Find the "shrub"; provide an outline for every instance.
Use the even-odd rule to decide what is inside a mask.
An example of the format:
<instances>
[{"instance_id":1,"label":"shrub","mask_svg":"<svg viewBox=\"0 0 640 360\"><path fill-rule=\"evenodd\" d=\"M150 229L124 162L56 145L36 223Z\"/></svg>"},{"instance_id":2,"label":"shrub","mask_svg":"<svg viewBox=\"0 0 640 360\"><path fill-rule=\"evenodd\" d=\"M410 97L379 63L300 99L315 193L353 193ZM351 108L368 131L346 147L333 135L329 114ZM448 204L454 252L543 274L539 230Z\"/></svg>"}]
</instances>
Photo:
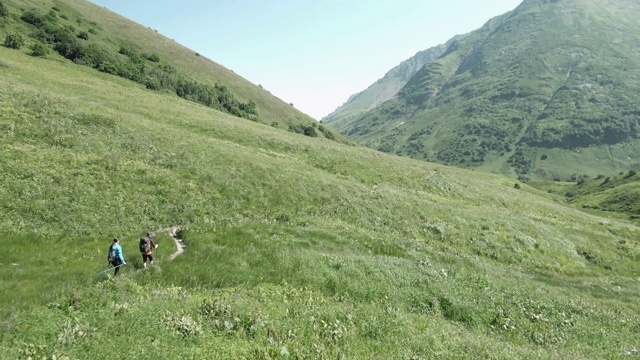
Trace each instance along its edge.
<instances>
[{"instance_id":1,"label":"shrub","mask_svg":"<svg viewBox=\"0 0 640 360\"><path fill-rule=\"evenodd\" d=\"M14 49L20 49L25 43L23 37L19 34L10 34L6 36L4 44L6 47Z\"/></svg>"},{"instance_id":2,"label":"shrub","mask_svg":"<svg viewBox=\"0 0 640 360\"><path fill-rule=\"evenodd\" d=\"M56 22L58 19L58 17L55 11L54 10L50 10L47 14L46 16L45 14L45 19L50 22Z\"/></svg>"},{"instance_id":3,"label":"shrub","mask_svg":"<svg viewBox=\"0 0 640 360\"><path fill-rule=\"evenodd\" d=\"M30 47L31 51L30 55L34 56L38 56L40 57L45 56L48 54L49 50L48 46L41 42L37 41Z\"/></svg>"},{"instance_id":4,"label":"shrub","mask_svg":"<svg viewBox=\"0 0 640 360\"><path fill-rule=\"evenodd\" d=\"M0 2L0 17L5 17L9 15L8 11L2 2Z\"/></svg>"},{"instance_id":5,"label":"shrub","mask_svg":"<svg viewBox=\"0 0 640 360\"><path fill-rule=\"evenodd\" d=\"M317 137L318 135L314 127L312 126L305 126L301 124L298 124L294 125L290 125L289 127L289 131L301 134L312 137Z\"/></svg>"},{"instance_id":6,"label":"shrub","mask_svg":"<svg viewBox=\"0 0 640 360\"><path fill-rule=\"evenodd\" d=\"M188 314L178 314L166 313L164 316L162 321L164 325L178 333L178 334L184 338L192 336L197 336L201 334L203 329L201 325Z\"/></svg>"},{"instance_id":7,"label":"shrub","mask_svg":"<svg viewBox=\"0 0 640 360\"><path fill-rule=\"evenodd\" d=\"M77 40L73 39L69 39L69 40L57 43L54 48L59 54L68 59L73 60L79 59L83 56L84 48Z\"/></svg>"},{"instance_id":8,"label":"shrub","mask_svg":"<svg viewBox=\"0 0 640 360\"><path fill-rule=\"evenodd\" d=\"M144 83L144 84L147 89L154 90L159 90L160 88L160 84L158 80L151 78L147 78Z\"/></svg>"},{"instance_id":9,"label":"shrub","mask_svg":"<svg viewBox=\"0 0 640 360\"><path fill-rule=\"evenodd\" d=\"M52 10L45 15L41 13L36 9L31 9L26 11L21 15L20 19L25 22L40 28L48 24L54 24L58 22L58 17L56 13Z\"/></svg>"},{"instance_id":10,"label":"shrub","mask_svg":"<svg viewBox=\"0 0 640 360\"><path fill-rule=\"evenodd\" d=\"M91 67L96 68L102 63L112 61L112 56L110 56L109 52L103 49L99 46L95 44L89 44L84 50L82 54L82 62L86 65Z\"/></svg>"},{"instance_id":11,"label":"shrub","mask_svg":"<svg viewBox=\"0 0 640 360\"><path fill-rule=\"evenodd\" d=\"M435 224L427 223L423 225L424 230L433 234L434 235L443 235L445 231L443 227L439 225Z\"/></svg>"},{"instance_id":12,"label":"shrub","mask_svg":"<svg viewBox=\"0 0 640 360\"><path fill-rule=\"evenodd\" d=\"M322 125L321 124L318 128L324 135L327 139L334 140L335 140L335 135L328 129Z\"/></svg>"},{"instance_id":13,"label":"shrub","mask_svg":"<svg viewBox=\"0 0 640 360\"><path fill-rule=\"evenodd\" d=\"M88 33L83 31L84 32L80 32L77 36L77 38L84 39L82 40L87 40L89 39L89 35Z\"/></svg>"},{"instance_id":14,"label":"shrub","mask_svg":"<svg viewBox=\"0 0 640 360\"><path fill-rule=\"evenodd\" d=\"M31 9L25 12L24 12L20 18L22 20L27 23L31 24L37 27L39 27L43 25L47 21L44 15L43 15L36 9Z\"/></svg>"},{"instance_id":15,"label":"shrub","mask_svg":"<svg viewBox=\"0 0 640 360\"><path fill-rule=\"evenodd\" d=\"M314 127L312 126L308 126L304 128L304 135L312 137L317 137L318 135Z\"/></svg>"},{"instance_id":16,"label":"shrub","mask_svg":"<svg viewBox=\"0 0 640 360\"><path fill-rule=\"evenodd\" d=\"M160 63L160 59L158 55L154 53L150 54L144 53L142 56L149 61L158 63L159 61Z\"/></svg>"}]
</instances>

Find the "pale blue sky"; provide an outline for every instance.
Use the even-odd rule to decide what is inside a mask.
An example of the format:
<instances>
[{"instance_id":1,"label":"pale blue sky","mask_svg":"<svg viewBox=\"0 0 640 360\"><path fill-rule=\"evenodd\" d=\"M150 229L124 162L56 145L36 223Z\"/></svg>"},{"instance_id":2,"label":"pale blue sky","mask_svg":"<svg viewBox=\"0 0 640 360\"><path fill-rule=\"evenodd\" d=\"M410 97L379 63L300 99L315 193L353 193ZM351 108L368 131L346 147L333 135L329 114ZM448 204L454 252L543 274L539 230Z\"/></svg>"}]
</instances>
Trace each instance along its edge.
<instances>
[{"instance_id":1,"label":"pale blue sky","mask_svg":"<svg viewBox=\"0 0 640 360\"><path fill-rule=\"evenodd\" d=\"M473 31L493 17L514 9L522 0L252 0L90 0L95 3L159 32L164 35L232 70L255 84L259 84L287 103L293 103L296 108L319 120L347 100L349 96L365 89L391 69L417 52L445 42L455 35Z\"/></svg>"}]
</instances>

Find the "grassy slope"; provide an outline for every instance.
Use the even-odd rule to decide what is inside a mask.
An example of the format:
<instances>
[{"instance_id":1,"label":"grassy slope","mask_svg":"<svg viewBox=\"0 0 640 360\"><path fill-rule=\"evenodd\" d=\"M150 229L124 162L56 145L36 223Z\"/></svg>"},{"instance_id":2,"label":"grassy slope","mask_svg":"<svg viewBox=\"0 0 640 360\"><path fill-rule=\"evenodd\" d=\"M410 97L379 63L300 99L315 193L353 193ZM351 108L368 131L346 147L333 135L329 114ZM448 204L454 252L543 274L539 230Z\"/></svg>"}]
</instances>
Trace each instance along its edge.
<instances>
[{"instance_id":1,"label":"grassy slope","mask_svg":"<svg viewBox=\"0 0 640 360\"><path fill-rule=\"evenodd\" d=\"M581 208L585 211L603 216L636 219L640 218L640 180L635 170L608 176L600 175L593 179L580 181L578 184L573 183L551 186L545 182L530 184L550 193L560 195L564 201L570 204Z\"/></svg>"},{"instance_id":2,"label":"grassy slope","mask_svg":"<svg viewBox=\"0 0 640 360\"><path fill-rule=\"evenodd\" d=\"M126 39L145 46L145 50L161 54L179 69L195 77L200 81L214 83L219 81L231 88L236 95L244 101L253 100L257 105L260 117L269 125L273 122L278 122L283 129L291 124L303 122L307 123L313 119L293 108L288 104L248 81L232 71L202 56L196 56L196 52L177 43L173 40L158 34L152 29L136 23L108 10L83 0L69 0L67 1L73 8L82 12L87 18L100 24L106 34L112 37Z\"/></svg>"},{"instance_id":3,"label":"grassy slope","mask_svg":"<svg viewBox=\"0 0 640 360\"><path fill-rule=\"evenodd\" d=\"M70 63L28 57L19 51L0 48L0 167L0 233L5 250L0 271L4 290L0 299L4 310L0 346L8 357L65 355L74 358L115 358L118 350L150 348L147 358L276 358L286 353L302 357L329 358L345 355L353 358L478 357L486 358L613 357L634 352L640 314L634 305L638 298L638 227L628 223L598 218L553 203L543 194L525 185L518 191L510 179L399 158L322 139L312 139L240 119ZM149 273L137 273L136 239L143 231L186 223L187 252L171 264L166 260L172 245L167 235L160 237L159 263ZM112 236L120 236L130 265L117 286L93 275L104 267L105 250Z\"/></svg>"},{"instance_id":4,"label":"grassy slope","mask_svg":"<svg viewBox=\"0 0 640 360\"><path fill-rule=\"evenodd\" d=\"M31 0L24 1L4 0L5 5L15 13L17 9L26 9L37 8L46 14L55 4L60 10L60 14L66 15L77 29L94 28L98 30L96 34L90 34L90 41L97 43L116 52L122 44L126 44L141 52L161 54L161 60L175 67L179 72L187 75L198 82L213 84L220 82L229 88L239 100L245 102L251 100L256 103L260 122L286 129L293 124L303 124L307 125L317 123L311 117L302 113L262 88L253 84L232 71L160 34L154 30L125 18L107 9L84 0L37 1ZM340 142L349 142L349 140L335 133ZM81 23L76 23L73 19L81 19ZM26 31L22 28L17 30L22 32Z\"/></svg>"}]
</instances>

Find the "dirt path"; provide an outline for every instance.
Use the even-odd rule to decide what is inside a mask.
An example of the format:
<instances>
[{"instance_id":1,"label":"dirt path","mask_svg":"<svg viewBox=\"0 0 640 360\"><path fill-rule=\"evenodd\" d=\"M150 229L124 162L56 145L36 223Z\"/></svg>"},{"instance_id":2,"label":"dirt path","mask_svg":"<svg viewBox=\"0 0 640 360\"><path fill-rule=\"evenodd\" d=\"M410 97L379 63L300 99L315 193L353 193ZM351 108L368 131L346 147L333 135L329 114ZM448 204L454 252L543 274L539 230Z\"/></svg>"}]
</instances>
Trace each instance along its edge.
<instances>
[{"instance_id":1,"label":"dirt path","mask_svg":"<svg viewBox=\"0 0 640 360\"><path fill-rule=\"evenodd\" d=\"M180 229L180 228L176 226L177 227L172 227L165 229L159 230L156 232L166 232L174 239L176 246L176 251L170 255L169 260L170 261L174 260L176 257L181 255L186 247L186 245L183 240L178 237L178 233Z\"/></svg>"},{"instance_id":2,"label":"dirt path","mask_svg":"<svg viewBox=\"0 0 640 360\"><path fill-rule=\"evenodd\" d=\"M179 229L178 227L174 227L172 228L171 228L169 233L173 238L175 242L177 250L172 254L169 258L170 261L174 260L177 256L181 255L186 247L186 245L182 239L178 238L177 234Z\"/></svg>"}]
</instances>

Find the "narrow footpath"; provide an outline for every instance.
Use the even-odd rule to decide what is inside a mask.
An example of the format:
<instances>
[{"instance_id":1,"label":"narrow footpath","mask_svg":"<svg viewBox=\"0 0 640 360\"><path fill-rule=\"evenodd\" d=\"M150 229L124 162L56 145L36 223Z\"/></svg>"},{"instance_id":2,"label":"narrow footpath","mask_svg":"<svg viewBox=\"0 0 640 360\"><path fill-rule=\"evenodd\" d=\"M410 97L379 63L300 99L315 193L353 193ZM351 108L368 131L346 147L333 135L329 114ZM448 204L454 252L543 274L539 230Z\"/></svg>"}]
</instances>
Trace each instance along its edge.
<instances>
[{"instance_id":1,"label":"narrow footpath","mask_svg":"<svg viewBox=\"0 0 640 360\"><path fill-rule=\"evenodd\" d=\"M176 246L176 251L170 255L169 260L170 261L174 260L176 257L181 255L186 247L186 245L183 240L178 237L178 233L180 229L179 227L172 227L170 228L161 230L161 232L167 231L166 232L174 239Z\"/></svg>"}]
</instances>

